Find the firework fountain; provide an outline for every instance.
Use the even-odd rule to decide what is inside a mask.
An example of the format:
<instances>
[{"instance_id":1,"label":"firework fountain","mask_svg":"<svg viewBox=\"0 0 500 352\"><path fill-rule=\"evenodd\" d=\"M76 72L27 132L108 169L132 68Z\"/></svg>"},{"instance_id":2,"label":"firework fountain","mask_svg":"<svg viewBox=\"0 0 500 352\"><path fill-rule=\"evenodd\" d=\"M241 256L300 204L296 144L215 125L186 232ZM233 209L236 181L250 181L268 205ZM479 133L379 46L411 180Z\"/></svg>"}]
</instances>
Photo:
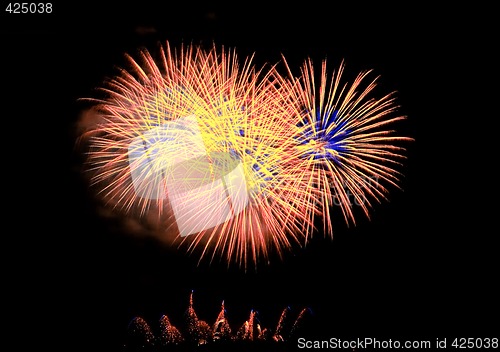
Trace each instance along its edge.
<instances>
[{"instance_id":1,"label":"firework fountain","mask_svg":"<svg viewBox=\"0 0 500 352\"><path fill-rule=\"evenodd\" d=\"M193 292L191 292L188 307L185 313L183 322L184 329L179 329L171 324L169 319L165 314L161 317L157 327L152 327L141 317L134 317L129 324L127 331L126 351L131 351L148 349L158 351L166 351L176 348L193 348L197 346L209 346L222 347L244 345L248 346L265 343L270 346L277 347L288 342L293 337L301 331L302 323L310 313L310 308L303 308L295 318L290 317L292 313L290 307L286 307L281 314L275 328L262 327L255 310L251 310L248 318L237 330L232 330L227 317L227 313L223 301L219 313L211 326L206 322L198 318L193 301ZM156 336L153 331L157 331Z\"/></svg>"}]
</instances>

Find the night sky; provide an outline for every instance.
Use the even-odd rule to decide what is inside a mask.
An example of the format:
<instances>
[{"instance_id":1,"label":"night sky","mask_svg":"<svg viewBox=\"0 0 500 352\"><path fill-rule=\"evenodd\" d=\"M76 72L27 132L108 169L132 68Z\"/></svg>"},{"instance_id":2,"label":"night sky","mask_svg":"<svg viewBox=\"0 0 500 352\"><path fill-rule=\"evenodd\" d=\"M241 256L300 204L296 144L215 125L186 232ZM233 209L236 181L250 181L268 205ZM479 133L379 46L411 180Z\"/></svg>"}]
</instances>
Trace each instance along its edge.
<instances>
[{"instance_id":1,"label":"night sky","mask_svg":"<svg viewBox=\"0 0 500 352\"><path fill-rule=\"evenodd\" d=\"M122 344L129 320L138 315L155 325L163 313L175 323L181 321L192 289L195 293L195 307L200 318L212 323L224 299L231 323L236 329L255 308L264 326L274 327L283 308L289 305L295 315L304 307L310 307L314 315L309 323L313 334L321 338L383 336L391 339L487 336L496 329L486 320L496 316L498 291L493 285L498 278L498 259L493 241L494 231L485 231L475 200L470 202L467 172L473 159L460 156L463 145L456 140L463 117L450 115L443 106L450 103L455 61L448 56L463 32L441 22L446 14L422 7L395 8L355 5L326 7L316 2L306 2L298 8L288 5L271 9L266 4L238 3L239 8L203 3L170 6L141 1L134 5L54 4L53 15L7 15L3 10L0 19L1 58L7 110L3 115L4 133L13 133L12 141L23 141L24 146L6 158L20 173L9 177L21 187L8 184L16 230L6 244L18 247L20 255L5 268L28 263L25 275L9 272L16 288L21 282L35 296L32 302L19 304L18 316L35 313L47 330L45 337L54 346L65 343L116 350ZM325 57L333 69L344 59L348 73L369 69L381 76L379 92L395 91L406 121L397 125L400 133L412 138L402 170L401 190L390 188L389 202L375 205L371 221L359 215L357 227L347 227L336 211L333 241L317 234L306 248L298 249L281 260L275 257L246 272L219 262L197 264L196 258L164 247L151 238L141 238L123 234L99 214L79 170L82 159L75 147L75 124L85 104L76 100L89 96L124 63L124 52L134 56L139 48L153 49L167 40L173 45L187 44L220 45L236 49L240 57L255 53L256 64L279 62L282 53L295 70L309 56L318 63Z\"/></svg>"}]
</instances>

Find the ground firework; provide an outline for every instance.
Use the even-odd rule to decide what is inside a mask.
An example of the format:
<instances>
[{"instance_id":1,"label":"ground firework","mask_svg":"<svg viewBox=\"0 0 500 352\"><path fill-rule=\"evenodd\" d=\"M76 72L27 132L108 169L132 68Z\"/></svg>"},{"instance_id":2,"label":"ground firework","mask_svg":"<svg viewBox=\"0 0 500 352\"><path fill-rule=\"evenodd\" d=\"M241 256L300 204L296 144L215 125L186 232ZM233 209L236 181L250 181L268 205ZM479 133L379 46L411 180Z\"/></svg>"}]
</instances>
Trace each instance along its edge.
<instances>
[{"instance_id":1,"label":"ground firework","mask_svg":"<svg viewBox=\"0 0 500 352\"><path fill-rule=\"evenodd\" d=\"M297 313L289 307L284 308L275 326L264 326L257 311L251 310L248 318L233 333L227 315L226 309L222 301L221 310L212 326L197 316L193 301L193 293L191 293L188 306L179 328L173 325L167 315L162 315L158 323L151 326L142 317L136 317L131 320L128 326L125 344L125 351L149 350L153 351L188 350L193 350L200 346L218 351L223 350L235 350L239 348L262 347L273 350L289 350L281 348L289 347L288 343L295 342L296 337L307 332L303 324L313 318L311 308L304 308Z\"/></svg>"}]
</instances>

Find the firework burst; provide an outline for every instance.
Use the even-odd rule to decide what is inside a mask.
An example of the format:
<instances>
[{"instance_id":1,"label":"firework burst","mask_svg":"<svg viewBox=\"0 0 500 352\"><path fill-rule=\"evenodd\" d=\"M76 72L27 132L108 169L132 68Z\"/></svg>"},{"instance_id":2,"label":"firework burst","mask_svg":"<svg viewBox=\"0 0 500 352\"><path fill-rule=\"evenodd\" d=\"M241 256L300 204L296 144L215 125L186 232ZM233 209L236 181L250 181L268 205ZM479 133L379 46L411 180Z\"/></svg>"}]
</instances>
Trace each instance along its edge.
<instances>
[{"instance_id":1,"label":"firework burst","mask_svg":"<svg viewBox=\"0 0 500 352\"><path fill-rule=\"evenodd\" d=\"M123 69L102 88L103 98L93 100L99 123L84 135L90 141L88 163L93 185L106 204L129 215L152 218L163 230L161 236L173 233L173 241L192 253L199 252L201 258L220 258L246 266L274 250L280 255L295 243L300 245L312 235L316 216L322 218L325 232L331 234L330 208L339 206L347 223L354 223L353 199L368 216L373 202L385 199L388 185L397 186L398 176L396 169L404 150L395 144L408 138L394 136L386 126L404 118L395 114L396 106L391 93L379 99L370 98L377 79L365 83L369 72L361 73L351 85L341 83L343 65L329 79L324 62L317 88L312 62L305 63L300 79L294 77L286 64L290 76L281 76L276 66L256 68L250 56L241 64L235 52L213 47L208 51L194 45L172 50L168 43L160 49L160 59L156 60L146 51L142 51L137 59L127 56L129 68Z\"/></svg>"},{"instance_id":2,"label":"firework burst","mask_svg":"<svg viewBox=\"0 0 500 352\"><path fill-rule=\"evenodd\" d=\"M106 97L97 101L99 118L104 122L88 133L91 143L88 161L94 175L92 181L104 201L128 213L137 213L141 216L152 212L169 226L179 225L180 240L191 251L201 248L201 257L218 254L229 262L233 260L240 263L257 262L259 256L266 256L271 246L281 255L282 249L300 242L302 227L307 220L298 208L290 207L291 198L297 195L296 183L285 167L288 151L293 148L294 140L290 138L299 121L289 102L291 92L282 85L283 81L273 68L265 72L254 67L250 57L240 66L235 53L213 48L207 51L197 47L181 48L180 52L172 51L168 45L161 50L161 64L157 65L149 53L143 50L138 61L127 56L132 69L123 70L102 89ZM217 191L215 187L200 187L210 182L214 184L222 178L228 198L235 195L245 198L241 204L229 198L232 215L220 221L200 217L192 211L186 213L185 203L197 204L197 214L213 211L214 204L204 201ZM223 177L232 173L244 179L244 185L231 183ZM180 189L185 191L176 209L173 199ZM183 236L181 226L190 227L196 222L195 230L186 231L189 237ZM204 222L213 222L213 226L198 226ZM197 181L199 186L196 192L191 191ZM173 165L172 160L184 161Z\"/></svg>"},{"instance_id":3,"label":"firework burst","mask_svg":"<svg viewBox=\"0 0 500 352\"><path fill-rule=\"evenodd\" d=\"M397 144L412 139L398 136L389 126L405 118L398 114L393 92L378 99L373 95L377 82L377 78L369 79L370 71L360 72L351 84L342 82L344 67L343 63L329 77L326 62L323 62L319 76L315 75L312 61L308 60L302 67L302 74L300 79L293 78L290 68L286 65L290 74L290 90L294 90L297 107L296 114L301 117L297 132L292 138L297 142L291 157L289 158L291 171L300 186L306 185L308 191L297 195L295 202L301 204L310 225L318 215L322 218L324 234L332 235L330 208L339 207L347 224L355 222L354 207L359 206L368 217L373 203L386 199L387 185L397 187L400 174L397 170L405 149ZM307 228L306 240L312 232L313 228Z\"/></svg>"}]
</instances>

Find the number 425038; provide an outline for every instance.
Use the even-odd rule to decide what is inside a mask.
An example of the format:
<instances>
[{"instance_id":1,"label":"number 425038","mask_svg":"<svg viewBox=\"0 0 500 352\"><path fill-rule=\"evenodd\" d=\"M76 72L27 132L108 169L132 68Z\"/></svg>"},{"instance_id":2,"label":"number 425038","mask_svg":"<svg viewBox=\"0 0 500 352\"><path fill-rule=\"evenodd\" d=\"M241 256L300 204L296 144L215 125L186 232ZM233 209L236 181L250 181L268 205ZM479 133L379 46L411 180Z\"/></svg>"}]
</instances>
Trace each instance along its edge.
<instances>
[{"instance_id":1,"label":"number 425038","mask_svg":"<svg viewBox=\"0 0 500 352\"><path fill-rule=\"evenodd\" d=\"M14 14L24 14L28 13L35 14L41 14L45 13L48 14L52 13L53 9L52 3L9 3L4 11Z\"/></svg>"}]
</instances>

